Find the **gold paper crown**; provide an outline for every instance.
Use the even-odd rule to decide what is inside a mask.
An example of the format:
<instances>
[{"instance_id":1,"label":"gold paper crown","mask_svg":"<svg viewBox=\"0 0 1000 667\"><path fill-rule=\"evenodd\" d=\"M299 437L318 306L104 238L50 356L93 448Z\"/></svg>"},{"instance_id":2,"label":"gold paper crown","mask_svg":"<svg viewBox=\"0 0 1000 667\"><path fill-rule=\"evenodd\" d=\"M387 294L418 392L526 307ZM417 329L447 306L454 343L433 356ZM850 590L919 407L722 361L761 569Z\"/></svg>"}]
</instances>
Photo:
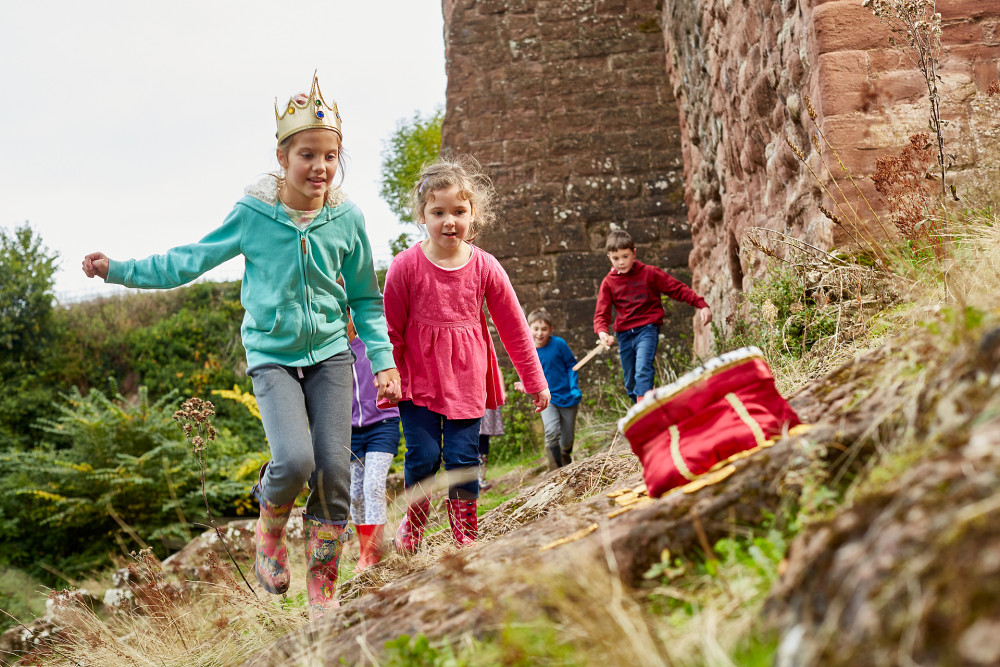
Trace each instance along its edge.
<instances>
[{"instance_id":1,"label":"gold paper crown","mask_svg":"<svg viewBox=\"0 0 1000 667\"><path fill-rule=\"evenodd\" d=\"M308 101L301 105L294 101L294 97L289 99L284 113L279 112L277 98L275 98L275 110L277 129L276 136L279 144L288 137L300 131L318 128L334 130L342 138L341 119L336 102L331 106L326 104L319 87L316 72L314 72Z\"/></svg>"}]
</instances>

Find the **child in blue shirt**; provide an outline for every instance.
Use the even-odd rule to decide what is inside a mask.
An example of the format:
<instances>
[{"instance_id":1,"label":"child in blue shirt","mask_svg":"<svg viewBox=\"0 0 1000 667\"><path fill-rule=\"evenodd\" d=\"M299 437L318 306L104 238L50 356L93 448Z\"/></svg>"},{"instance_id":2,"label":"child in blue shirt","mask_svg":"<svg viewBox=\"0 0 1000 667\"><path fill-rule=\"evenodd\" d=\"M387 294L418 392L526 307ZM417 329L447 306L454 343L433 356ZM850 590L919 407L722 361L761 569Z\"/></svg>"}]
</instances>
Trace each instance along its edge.
<instances>
[{"instance_id":1,"label":"child in blue shirt","mask_svg":"<svg viewBox=\"0 0 1000 667\"><path fill-rule=\"evenodd\" d=\"M577 372L573 370L576 359L564 339L553 335L552 317L542 308L529 313L528 321L533 340L551 395L550 403L541 413L545 433L546 453L550 471L570 463L575 435L575 422L581 397ZM522 384L517 382L514 390L524 391Z\"/></svg>"}]
</instances>

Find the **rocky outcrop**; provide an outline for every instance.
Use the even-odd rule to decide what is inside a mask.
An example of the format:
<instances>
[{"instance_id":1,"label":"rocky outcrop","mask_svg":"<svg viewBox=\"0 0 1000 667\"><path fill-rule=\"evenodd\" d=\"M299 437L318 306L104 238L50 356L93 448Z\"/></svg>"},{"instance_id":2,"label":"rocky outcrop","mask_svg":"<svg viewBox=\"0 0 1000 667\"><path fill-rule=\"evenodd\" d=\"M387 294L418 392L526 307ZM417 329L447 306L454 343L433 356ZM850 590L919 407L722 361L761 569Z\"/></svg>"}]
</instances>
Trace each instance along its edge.
<instances>
[{"instance_id":1,"label":"rocky outcrop","mask_svg":"<svg viewBox=\"0 0 1000 667\"><path fill-rule=\"evenodd\" d=\"M994 389L1000 385L1000 328L976 341L967 341L945 355L904 345L894 353L916 354L929 365L928 380L911 377L886 383L877 381L873 370L892 364L893 349L884 349L810 386L802 395L809 409L825 410L829 416L866 414L865 419L846 422L866 425L861 435L883 443L882 475L861 485L844 511L808 527L791 545L784 575L772 590L766 607L772 624L782 634L777 664L781 667L812 665L1000 665L1000 658L1000 514L1000 426Z\"/></svg>"},{"instance_id":2,"label":"rocky outcrop","mask_svg":"<svg viewBox=\"0 0 1000 667\"><path fill-rule=\"evenodd\" d=\"M877 211L883 210L870 180L878 156L899 153L911 134L928 130L929 107L926 85L906 53L890 47L891 32L858 0L665 0L662 19L668 54L667 70L678 105L688 210L694 244L690 262L694 288L704 294L722 321L734 311L750 276L761 272L761 258L741 251L746 230L754 226L777 230L823 248L850 243L851 233L831 223L818 209L821 204L853 223L849 208L838 212L830 195L821 189L820 179L836 192L829 173L844 181L840 161ZM936 5L942 16L941 94L947 152L955 154L955 180L962 194L984 185L971 177L973 165L987 178L997 167L1000 131L995 122L1000 102L986 96L989 85L1000 77L1000 7L994 3L941 0ZM885 236L850 182L842 185L860 216L861 234ZM785 138L799 147L820 181L796 157ZM837 153L821 141L822 155L812 145L819 128ZM707 352L709 342L702 334L695 348ZM811 120L805 97L811 98L816 121Z\"/></svg>"}]
</instances>

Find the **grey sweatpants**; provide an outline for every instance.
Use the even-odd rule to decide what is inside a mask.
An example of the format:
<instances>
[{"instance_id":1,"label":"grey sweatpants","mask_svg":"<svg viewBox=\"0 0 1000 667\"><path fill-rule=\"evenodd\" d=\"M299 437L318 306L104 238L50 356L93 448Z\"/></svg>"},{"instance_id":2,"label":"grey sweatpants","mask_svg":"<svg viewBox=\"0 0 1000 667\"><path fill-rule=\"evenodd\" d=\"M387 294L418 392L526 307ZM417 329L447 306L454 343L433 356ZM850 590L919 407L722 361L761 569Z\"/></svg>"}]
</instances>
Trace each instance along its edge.
<instances>
[{"instance_id":1,"label":"grey sweatpants","mask_svg":"<svg viewBox=\"0 0 1000 667\"><path fill-rule=\"evenodd\" d=\"M563 407L550 403L541 413L544 427L546 448L551 468L556 468L566 465L571 462L571 454L575 437L575 421L579 405Z\"/></svg>"},{"instance_id":2,"label":"grey sweatpants","mask_svg":"<svg viewBox=\"0 0 1000 667\"><path fill-rule=\"evenodd\" d=\"M348 350L311 366L296 368L271 363L248 369L272 457L261 482L260 494L271 503L282 505L292 502L308 481L310 492L305 509L307 515L324 523L342 525L347 523L349 511L349 487L350 479L352 368L355 356Z\"/></svg>"}]
</instances>

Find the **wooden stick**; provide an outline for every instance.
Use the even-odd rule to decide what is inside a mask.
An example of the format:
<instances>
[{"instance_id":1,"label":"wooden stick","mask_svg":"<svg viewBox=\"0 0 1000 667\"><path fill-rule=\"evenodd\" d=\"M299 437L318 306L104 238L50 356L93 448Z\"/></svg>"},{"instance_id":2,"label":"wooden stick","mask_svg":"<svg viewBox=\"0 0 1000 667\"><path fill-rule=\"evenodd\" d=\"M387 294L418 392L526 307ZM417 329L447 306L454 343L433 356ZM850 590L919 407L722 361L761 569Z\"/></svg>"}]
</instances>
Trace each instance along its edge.
<instances>
[{"instance_id":1,"label":"wooden stick","mask_svg":"<svg viewBox=\"0 0 1000 667\"><path fill-rule=\"evenodd\" d=\"M599 341L596 347L589 352L571 368L573 371L577 371L598 354L604 351L610 350L610 346L606 345L602 342Z\"/></svg>"}]
</instances>

